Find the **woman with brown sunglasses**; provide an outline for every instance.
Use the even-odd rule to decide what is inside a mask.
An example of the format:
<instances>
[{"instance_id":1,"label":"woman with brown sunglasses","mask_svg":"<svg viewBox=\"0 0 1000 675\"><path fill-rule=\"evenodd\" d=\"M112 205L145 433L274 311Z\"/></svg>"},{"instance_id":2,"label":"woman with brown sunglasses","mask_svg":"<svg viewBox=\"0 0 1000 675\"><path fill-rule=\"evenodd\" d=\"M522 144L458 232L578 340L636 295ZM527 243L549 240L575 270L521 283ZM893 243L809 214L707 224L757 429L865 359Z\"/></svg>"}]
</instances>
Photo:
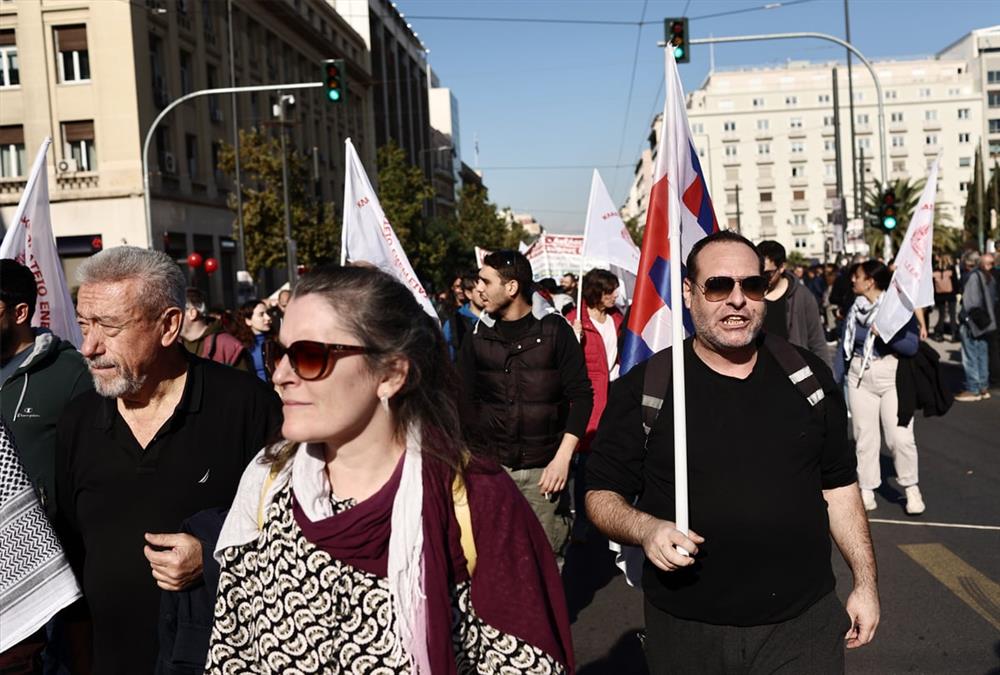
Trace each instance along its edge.
<instances>
[{"instance_id":1,"label":"woman with brown sunglasses","mask_svg":"<svg viewBox=\"0 0 1000 675\"><path fill-rule=\"evenodd\" d=\"M573 672L567 611L555 562L537 519L508 476L495 464L471 457L462 445L456 399L458 388L443 336L406 287L376 269L349 267L313 271L299 280L288 305L278 341L269 347L266 361L284 405L283 442L265 449L246 471L215 552L222 568L206 672L319 672L464 673Z\"/></svg>"}]
</instances>

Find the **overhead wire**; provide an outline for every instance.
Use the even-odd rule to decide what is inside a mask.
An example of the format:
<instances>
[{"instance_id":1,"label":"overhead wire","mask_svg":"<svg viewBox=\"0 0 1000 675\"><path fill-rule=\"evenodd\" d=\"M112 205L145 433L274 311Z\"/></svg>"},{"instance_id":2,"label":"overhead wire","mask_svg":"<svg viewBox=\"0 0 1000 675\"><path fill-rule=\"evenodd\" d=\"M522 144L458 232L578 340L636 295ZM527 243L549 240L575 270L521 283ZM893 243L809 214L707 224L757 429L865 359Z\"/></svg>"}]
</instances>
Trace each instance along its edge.
<instances>
[{"instance_id":1,"label":"overhead wire","mask_svg":"<svg viewBox=\"0 0 1000 675\"><path fill-rule=\"evenodd\" d=\"M641 39L642 27L646 11L648 4L648 0L644 0L642 9L636 38L636 42L630 78L630 83L627 98L623 124L616 164L620 164L625 142L629 119L629 115L634 88L639 53L641 45ZM617 171L613 183L612 194L616 191L618 178Z\"/></svg>"}]
</instances>

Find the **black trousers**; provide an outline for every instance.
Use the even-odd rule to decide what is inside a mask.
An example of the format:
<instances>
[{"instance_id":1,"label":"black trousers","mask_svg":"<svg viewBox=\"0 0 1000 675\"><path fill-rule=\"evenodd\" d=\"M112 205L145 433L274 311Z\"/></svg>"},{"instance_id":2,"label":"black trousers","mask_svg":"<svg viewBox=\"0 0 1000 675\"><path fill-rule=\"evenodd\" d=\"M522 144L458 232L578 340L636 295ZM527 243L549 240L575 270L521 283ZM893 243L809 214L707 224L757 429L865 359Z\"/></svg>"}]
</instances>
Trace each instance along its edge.
<instances>
[{"instance_id":1,"label":"black trousers","mask_svg":"<svg viewBox=\"0 0 1000 675\"><path fill-rule=\"evenodd\" d=\"M781 623L748 627L717 625L676 618L645 601L646 640L644 648L651 675L679 674L760 675L774 673L824 675L838 675L844 672L845 636L851 625L850 619L835 593L831 591L800 616Z\"/></svg>"},{"instance_id":2,"label":"black trousers","mask_svg":"<svg viewBox=\"0 0 1000 675\"><path fill-rule=\"evenodd\" d=\"M991 388L996 388L1000 387L1000 330L995 330L987 335L988 355L989 384Z\"/></svg>"}]
</instances>

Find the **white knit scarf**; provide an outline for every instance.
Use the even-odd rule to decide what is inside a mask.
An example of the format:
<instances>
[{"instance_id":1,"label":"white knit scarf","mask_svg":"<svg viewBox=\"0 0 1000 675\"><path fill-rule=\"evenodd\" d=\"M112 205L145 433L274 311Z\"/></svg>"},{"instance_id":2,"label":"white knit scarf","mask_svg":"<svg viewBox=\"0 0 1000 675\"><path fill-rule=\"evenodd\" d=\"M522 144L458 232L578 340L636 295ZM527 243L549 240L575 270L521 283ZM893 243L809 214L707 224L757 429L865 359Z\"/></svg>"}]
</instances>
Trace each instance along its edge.
<instances>
[{"instance_id":1,"label":"white knit scarf","mask_svg":"<svg viewBox=\"0 0 1000 675\"><path fill-rule=\"evenodd\" d=\"M873 304L863 296L858 296L848 313L845 326L844 351L848 368L854 355L854 349L856 330L859 323L867 327L868 331L863 348L862 356L861 375L869 367L876 337L872 329L873 324L886 293L881 293ZM860 377L857 385L860 386Z\"/></svg>"}]
</instances>

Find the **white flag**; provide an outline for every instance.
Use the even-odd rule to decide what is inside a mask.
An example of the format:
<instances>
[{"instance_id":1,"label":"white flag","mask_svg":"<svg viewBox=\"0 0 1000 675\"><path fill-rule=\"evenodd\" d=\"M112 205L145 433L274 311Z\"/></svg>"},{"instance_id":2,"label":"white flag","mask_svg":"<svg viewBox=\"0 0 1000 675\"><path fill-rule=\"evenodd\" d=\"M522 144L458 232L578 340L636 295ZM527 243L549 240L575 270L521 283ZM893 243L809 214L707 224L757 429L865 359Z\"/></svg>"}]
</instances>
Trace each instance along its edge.
<instances>
[{"instance_id":1,"label":"white flag","mask_svg":"<svg viewBox=\"0 0 1000 675\"><path fill-rule=\"evenodd\" d=\"M934 305L932 270L933 225L938 172L940 161L939 156L932 166L920 200L912 216L895 261L896 268L875 320L875 325L882 339L887 342L908 323L915 309Z\"/></svg>"},{"instance_id":2,"label":"white flag","mask_svg":"<svg viewBox=\"0 0 1000 675\"><path fill-rule=\"evenodd\" d=\"M351 141L346 139L346 175L344 197L344 210L342 230L342 262L368 262L394 277L409 288L424 310L437 321L437 315L423 286L418 279L389 222L386 217Z\"/></svg>"},{"instance_id":3,"label":"white flag","mask_svg":"<svg viewBox=\"0 0 1000 675\"><path fill-rule=\"evenodd\" d=\"M639 267L641 252L632 239L597 170L594 169L585 225L582 255L584 259L596 259L636 274Z\"/></svg>"},{"instance_id":4,"label":"white flag","mask_svg":"<svg viewBox=\"0 0 1000 675\"><path fill-rule=\"evenodd\" d=\"M11 258L29 268L35 276L37 287L37 298L35 311L31 321L32 327L48 329L56 335L72 343L78 348L82 345L83 338L76 320L75 310L58 254L51 223L46 163L46 154L52 139L47 137L41 145L25 188L16 211L12 226L5 234L0 250L0 258Z\"/></svg>"}]
</instances>

